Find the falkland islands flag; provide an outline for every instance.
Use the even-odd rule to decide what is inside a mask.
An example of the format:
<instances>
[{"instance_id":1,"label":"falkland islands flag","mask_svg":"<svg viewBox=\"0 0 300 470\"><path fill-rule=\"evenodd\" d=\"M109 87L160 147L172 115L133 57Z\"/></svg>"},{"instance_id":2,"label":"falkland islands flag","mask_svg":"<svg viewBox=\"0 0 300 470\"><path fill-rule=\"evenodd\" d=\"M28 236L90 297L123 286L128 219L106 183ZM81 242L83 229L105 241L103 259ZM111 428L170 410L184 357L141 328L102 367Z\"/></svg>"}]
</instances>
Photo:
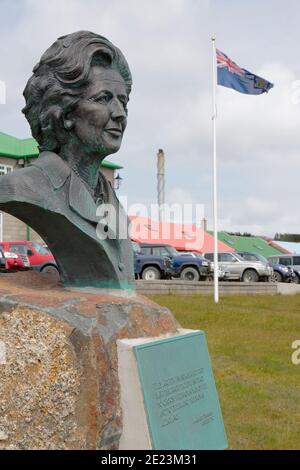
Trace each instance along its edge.
<instances>
[{"instance_id":1,"label":"falkland islands flag","mask_svg":"<svg viewBox=\"0 0 300 470\"><path fill-rule=\"evenodd\" d=\"M242 93L249 94L261 94L269 91L274 85L270 82L246 70L241 68L226 55L218 49L216 50L217 66L217 82L218 84L235 90Z\"/></svg>"}]
</instances>

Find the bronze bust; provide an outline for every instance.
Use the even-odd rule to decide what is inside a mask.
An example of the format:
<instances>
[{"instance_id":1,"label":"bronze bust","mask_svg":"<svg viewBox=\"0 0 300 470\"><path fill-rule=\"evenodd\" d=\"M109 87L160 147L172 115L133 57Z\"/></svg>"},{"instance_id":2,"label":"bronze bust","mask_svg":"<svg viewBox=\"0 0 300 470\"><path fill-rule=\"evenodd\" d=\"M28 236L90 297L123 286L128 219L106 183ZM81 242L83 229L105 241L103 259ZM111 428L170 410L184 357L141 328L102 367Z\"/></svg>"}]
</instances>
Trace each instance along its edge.
<instances>
[{"instance_id":1,"label":"bronze bust","mask_svg":"<svg viewBox=\"0 0 300 470\"><path fill-rule=\"evenodd\" d=\"M24 90L26 105L23 111L30 125L33 136L39 144L40 157L31 165L0 178L0 209L15 216L35 229L48 245L57 262L62 282L65 286L119 288L132 288L134 283L133 266L133 254L129 237L120 237L116 227L111 227L104 218L97 215L97 207L110 205L116 210L118 227L127 223L127 219L111 186L99 169L102 159L119 150L127 121L127 105L132 83L129 67L121 51L104 37L88 31L80 31L59 38L42 56ZM106 237L99 237L99 233L104 233Z\"/></svg>"}]
</instances>

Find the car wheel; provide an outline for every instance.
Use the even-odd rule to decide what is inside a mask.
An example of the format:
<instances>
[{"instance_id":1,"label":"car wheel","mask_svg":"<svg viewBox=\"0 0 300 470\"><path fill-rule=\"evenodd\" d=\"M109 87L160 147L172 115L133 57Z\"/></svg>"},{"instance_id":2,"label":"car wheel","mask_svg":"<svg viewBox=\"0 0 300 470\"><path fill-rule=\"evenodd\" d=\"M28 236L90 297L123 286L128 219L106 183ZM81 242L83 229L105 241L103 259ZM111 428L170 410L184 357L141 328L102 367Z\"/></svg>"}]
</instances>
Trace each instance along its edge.
<instances>
[{"instance_id":1,"label":"car wheel","mask_svg":"<svg viewBox=\"0 0 300 470\"><path fill-rule=\"evenodd\" d=\"M258 275L256 271L252 269L248 269L243 273L242 280L244 282L257 282L258 280Z\"/></svg>"},{"instance_id":2,"label":"car wheel","mask_svg":"<svg viewBox=\"0 0 300 470\"><path fill-rule=\"evenodd\" d=\"M44 267L40 270L40 272L45 273L53 273L57 274L58 273L58 269L53 265L48 265Z\"/></svg>"},{"instance_id":3,"label":"car wheel","mask_svg":"<svg viewBox=\"0 0 300 470\"><path fill-rule=\"evenodd\" d=\"M199 273L196 269L191 267L188 267L183 269L180 276L181 280L190 281L199 281L200 278Z\"/></svg>"},{"instance_id":4,"label":"car wheel","mask_svg":"<svg viewBox=\"0 0 300 470\"><path fill-rule=\"evenodd\" d=\"M283 277L282 276L279 272L275 271L274 270L273 278L274 282L281 282L283 281Z\"/></svg>"},{"instance_id":5,"label":"car wheel","mask_svg":"<svg viewBox=\"0 0 300 470\"><path fill-rule=\"evenodd\" d=\"M155 267L150 266L146 268L145 268L142 273L142 279L149 281L158 280L161 278L161 274L159 270Z\"/></svg>"},{"instance_id":6,"label":"car wheel","mask_svg":"<svg viewBox=\"0 0 300 470\"><path fill-rule=\"evenodd\" d=\"M296 274L292 279L292 283L299 284L300 282L299 276Z\"/></svg>"}]
</instances>

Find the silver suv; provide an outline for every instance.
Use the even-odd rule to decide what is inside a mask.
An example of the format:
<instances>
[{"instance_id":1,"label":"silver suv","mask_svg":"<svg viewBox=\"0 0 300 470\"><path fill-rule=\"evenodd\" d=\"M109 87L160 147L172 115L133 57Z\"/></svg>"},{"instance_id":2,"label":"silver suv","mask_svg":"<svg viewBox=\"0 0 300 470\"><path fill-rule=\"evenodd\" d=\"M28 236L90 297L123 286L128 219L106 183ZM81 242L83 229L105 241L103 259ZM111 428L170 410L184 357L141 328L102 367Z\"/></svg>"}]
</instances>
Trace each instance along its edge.
<instances>
[{"instance_id":1,"label":"silver suv","mask_svg":"<svg viewBox=\"0 0 300 470\"><path fill-rule=\"evenodd\" d=\"M223 252L219 252L218 255L218 259L219 265L221 269L228 273L227 278L233 280L240 280L244 282L256 282L260 280L270 280L273 274L273 270L268 264L261 261L250 261L242 259L237 253ZM208 260L213 262L214 255L212 251L211 253L204 253L203 256Z\"/></svg>"},{"instance_id":2,"label":"silver suv","mask_svg":"<svg viewBox=\"0 0 300 470\"><path fill-rule=\"evenodd\" d=\"M296 276L293 280L294 283L300 283L300 254L283 254L281 255L269 256L268 259L271 263L276 264L281 264L287 267L292 267Z\"/></svg>"}]
</instances>

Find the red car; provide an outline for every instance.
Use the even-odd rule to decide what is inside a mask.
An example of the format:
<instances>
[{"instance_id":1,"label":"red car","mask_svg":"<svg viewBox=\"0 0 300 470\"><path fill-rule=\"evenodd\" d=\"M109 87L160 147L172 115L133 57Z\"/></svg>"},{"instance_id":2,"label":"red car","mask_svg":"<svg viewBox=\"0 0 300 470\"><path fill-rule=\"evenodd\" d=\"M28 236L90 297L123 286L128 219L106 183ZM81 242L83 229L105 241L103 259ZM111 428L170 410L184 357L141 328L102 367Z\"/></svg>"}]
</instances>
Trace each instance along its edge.
<instances>
[{"instance_id":1,"label":"red car","mask_svg":"<svg viewBox=\"0 0 300 470\"><path fill-rule=\"evenodd\" d=\"M55 260L53 256L48 249L39 243L31 241L23 241L11 241L1 242L0 246L4 252L14 253L21 257L23 256L28 257L30 265L33 269L41 271L41 272L58 271L57 266Z\"/></svg>"},{"instance_id":2,"label":"red car","mask_svg":"<svg viewBox=\"0 0 300 470\"><path fill-rule=\"evenodd\" d=\"M13 272L21 270L25 270L30 269L30 263L28 257L25 255L18 254L13 252L3 251L1 247L0 250L0 271L5 272Z\"/></svg>"}]
</instances>

